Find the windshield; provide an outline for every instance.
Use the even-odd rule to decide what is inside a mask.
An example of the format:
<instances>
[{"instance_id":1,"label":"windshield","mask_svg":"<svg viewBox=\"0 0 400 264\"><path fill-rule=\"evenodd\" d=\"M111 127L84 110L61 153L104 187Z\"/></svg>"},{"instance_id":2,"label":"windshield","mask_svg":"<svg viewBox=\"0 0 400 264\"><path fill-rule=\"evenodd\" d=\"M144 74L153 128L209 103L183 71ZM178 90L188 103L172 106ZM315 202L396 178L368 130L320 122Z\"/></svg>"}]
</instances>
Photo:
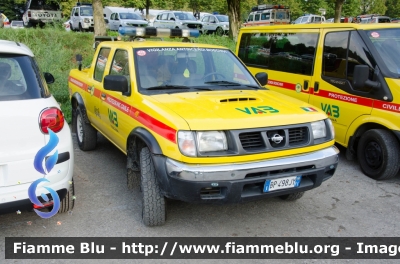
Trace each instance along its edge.
<instances>
[{"instance_id":1,"label":"windshield","mask_svg":"<svg viewBox=\"0 0 400 264\"><path fill-rule=\"evenodd\" d=\"M400 74L400 31L399 27L394 29L387 29L373 30L367 31L367 35L377 50L379 54L383 60L388 69L393 73Z\"/></svg>"},{"instance_id":2,"label":"windshield","mask_svg":"<svg viewBox=\"0 0 400 264\"><path fill-rule=\"evenodd\" d=\"M147 94L152 93L169 92L176 92L206 90L248 89L256 89L261 88L251 74L230 50L224 49L215 49L170 47L172 48L156 48L134 49L134 59L136 64L139 92Z\"/></svg>"},{"instance_id":3,"label":"windshield","mask_svg":"<svg viewBox=\"0 0 400 264\"><path fill-rule=\"evenodd\" d=\"M80 10L80 15L83 16L93 16L93 11L92 7L81 7Z\"/></svg>"},{"instance_id":4,"label":"windshield","mask_svg":"<svg viewBox=\"0 0 400 264\"><path fill-rule=\"evenodd\" d=\"M190 20L197 21L197 20L192 14L188 13L179 12L175 12L174 14L177 19L182 20Z\"/></svg>"},{"instance_id":5,"label":"windshield","mask_svg":"<svg viewBox=\"0 0 400 264\"><path fill-rule=\"evenodd\" d=\"M139 20L143 20L142 17L137 14L133 13L120 13L120 19L130 19Z\"/></svg>"},{"instance_id":6,"label":"windshield","mask_svg":"<svg viewBox=\"0 0 400 264\"><path fill-rule=\"evenodd\" d=\"M220 22L229 22L229 20L228 16L222 15L218 15L216 16Z\"/></svg>"}]
</instances>

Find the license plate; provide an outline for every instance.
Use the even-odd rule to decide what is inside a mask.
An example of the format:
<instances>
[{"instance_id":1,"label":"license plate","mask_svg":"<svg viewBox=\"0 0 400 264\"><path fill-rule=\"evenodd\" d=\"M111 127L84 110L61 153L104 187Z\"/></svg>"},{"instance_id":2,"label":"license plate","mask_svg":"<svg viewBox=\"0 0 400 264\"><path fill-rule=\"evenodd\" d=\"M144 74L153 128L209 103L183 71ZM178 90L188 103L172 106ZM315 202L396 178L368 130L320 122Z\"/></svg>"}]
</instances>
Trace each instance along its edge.
<instances>
[{"instance_id":1,"label":"license plate","mask_svg":"<svg viewBox=\"0 0 400 264\"><path fill-rule=\"evenodd\" d=\"M275 179L271 180L266 180L265 184L264 185L264 192L268 192L282 189L295 188L299 186L301 181L301 177L303 176L291 176L293 177L288 177Z\"/></svg>"}]
</instances>

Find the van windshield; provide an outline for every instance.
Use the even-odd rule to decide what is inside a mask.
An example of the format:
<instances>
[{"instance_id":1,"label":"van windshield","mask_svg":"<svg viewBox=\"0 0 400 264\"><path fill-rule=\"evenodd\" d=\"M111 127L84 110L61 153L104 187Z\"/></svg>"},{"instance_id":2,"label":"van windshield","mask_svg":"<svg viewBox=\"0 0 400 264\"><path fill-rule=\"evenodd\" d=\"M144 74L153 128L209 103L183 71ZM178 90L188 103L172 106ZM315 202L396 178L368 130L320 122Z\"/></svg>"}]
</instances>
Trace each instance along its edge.
<instances>
[{"instance_id":1,"label":"van windshield","mask_svg":"<svg viewBox=\"0 0 400 264\"><path fill-rule=\"evenodd\" d=\"M367 31L367 35L377 50L379 54L383 60L388 69L393 73L400 74L400 28L393 29L387 29L371 30Z\"/></svg>"}]
</instances>

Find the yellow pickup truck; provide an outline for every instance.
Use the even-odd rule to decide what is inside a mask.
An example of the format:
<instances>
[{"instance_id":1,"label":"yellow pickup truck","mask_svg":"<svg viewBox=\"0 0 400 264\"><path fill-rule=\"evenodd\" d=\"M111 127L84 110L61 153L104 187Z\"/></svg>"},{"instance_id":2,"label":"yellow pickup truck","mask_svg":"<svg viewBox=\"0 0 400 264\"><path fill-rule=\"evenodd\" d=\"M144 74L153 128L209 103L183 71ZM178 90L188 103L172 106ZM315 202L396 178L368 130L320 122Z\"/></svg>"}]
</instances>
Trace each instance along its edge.
<instances>
[{"instance_id":1,"label":"yellow pickup truck","mask_svg":"<svg viewBox=\"0 0 400 264\"><path fill-rule=\"evenodd\" d=\"M68 81L73 114L73 128L76 132L79 146L83 151L96 148L97 132L101 133L127 156L127 187L134 188L140 185L143 199L142 216L144 224L148 226L160 225L165 222L165 197L190 202L215 204L247 201L261 198L278 196L286 200L297 200L306 191L320 186L322 182L332 177L337 167L339 150L334 146L334 130L331 122L324 112L305 103L263 87L267 82L267 73L259 73L255 78L229 48L196 43L189 37L198 35L198 30L146 28L121 28L118 32L130 41L99 41L92 63L89 68L71 70ZM181 37L183 42L154 41L151 36Z\"/></svg>"}]
</instances>

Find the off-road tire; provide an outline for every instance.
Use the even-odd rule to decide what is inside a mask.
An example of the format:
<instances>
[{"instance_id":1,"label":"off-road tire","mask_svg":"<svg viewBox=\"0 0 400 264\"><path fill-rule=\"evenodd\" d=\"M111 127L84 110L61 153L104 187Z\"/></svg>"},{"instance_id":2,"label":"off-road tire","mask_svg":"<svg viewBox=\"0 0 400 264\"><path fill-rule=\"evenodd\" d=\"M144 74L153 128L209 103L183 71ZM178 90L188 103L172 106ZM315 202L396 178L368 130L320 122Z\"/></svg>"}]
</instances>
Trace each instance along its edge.
<instances>
[{"instance_id":1,"label":"off-road tire","mask_svg":"<svg viewBox=\"0 0 400 264\"><path fill-rule=\"evenodd\" d=\"M127 183L128 189L135 189L139 187L140 187L140 183L141 175L140 171L135 171L129 168L127 168Z\"/></svg>"},{"instance_id":2,"label":"off-road tire","mask_svg":"<svg viewBox=\"0 0 400 264\"><path fill-rule=\"evenodd\" d=\"M357 156L361 169L365 175L376 180L383 180L395 177L399 171L400 163L399 142L390 131L383 129L371 129L364 133L360 139L357 146Z\"/></svg>"},{"instance_id":3,"label":"off-road tire","mask_svg":"<svg viewBox=\"0 0 400 264\"><path fill-rule=\"evenodd\" d=\"M90 123L86 123L85 118L79 108L77 108L76 111L75 123L76 131L76 136L79 148L84 151L86 151L95 149L97 142L97 133L96 129L92 127Z\"/></svg>"},{"instance_id":4,"label":"off-road tire","mask_svg":"<svg viewBox=\"0 0 400 264\"><path fill-rule=\"evenodd\" d=\"M60 207L58 211L58 213L63 213L71 211L74 207L74 201L75 203L74 194L75 196L74 189L74 182L75 181L71 180L71 184L69 185L69 189L65 197L60 202Z\"/></svg>"},{"instance_id":5,"label":"off-road tire","mask_svg":"<svg viewBox=\"0 0 400 264\"><path fill-rule=\"evenodd\" d=\"M149 226L159 226L164 224L166 217L165 198L162 193L157 178L156 172L153 161L151 151L146 147L141 150L140 155L141 180L142 200L142 218L144 225Z\"/></svg>"},{"instance_id":6,"label":"off-road tire","mask_svg":"<svg viewBox=\"0 0 400 264\"><path fill-rule=\"evenodd\" d=\"M294 201L299 199L303 196L305 192L296 192L298 193L293 193L285 195L279 196L282 200L289 201Z\"/></svg>"},{"instance_id":7,"label":"off-road tire","mask_svg":"<svg viewBox=\"0 0 400 264\"><path fill-rule=\"evenodd\" d=\"M72 23L69 23L70 29L72 32L75 31L72 25Z\"/></svg>"}]
</instances>

